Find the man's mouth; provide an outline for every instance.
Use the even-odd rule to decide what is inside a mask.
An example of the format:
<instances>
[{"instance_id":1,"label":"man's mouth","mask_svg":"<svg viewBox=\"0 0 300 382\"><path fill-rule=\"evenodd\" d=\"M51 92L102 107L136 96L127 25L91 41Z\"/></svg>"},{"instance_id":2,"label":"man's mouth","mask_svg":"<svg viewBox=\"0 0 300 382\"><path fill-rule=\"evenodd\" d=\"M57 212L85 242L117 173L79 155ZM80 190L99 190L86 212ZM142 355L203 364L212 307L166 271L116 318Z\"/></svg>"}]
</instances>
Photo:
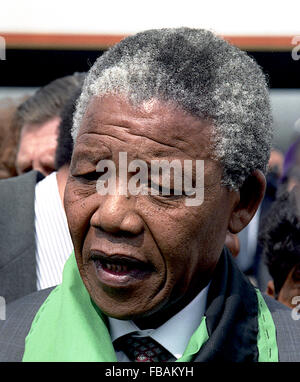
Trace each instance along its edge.
<instances>
[{"instance_id":1,"label":"man's mouth","mask_svg":"<svg viewBox=\"0 0 300 382\"><path fill-rule=\"evenodd\" d=\"M129 256L120 254L109 255L105 253L97 251L92 251L90 258L93 261L98 279L103 283L113 286L126 286L132 283L145 278L149 276L153 272L154 268L149 263L141 261Z\"/></svg>"},{"instance_id":2,"label":"man's mouth","mask_svg":"<svg viewBox=\"0 0 300 382\"><path fill-rule=\"evenodd\" d=\"M119 264L106 263L101 262L101 264L104 269L113 273L120 274L128 273L129 269L129 267L125 265Z\"/></svg>"}]
</instances>

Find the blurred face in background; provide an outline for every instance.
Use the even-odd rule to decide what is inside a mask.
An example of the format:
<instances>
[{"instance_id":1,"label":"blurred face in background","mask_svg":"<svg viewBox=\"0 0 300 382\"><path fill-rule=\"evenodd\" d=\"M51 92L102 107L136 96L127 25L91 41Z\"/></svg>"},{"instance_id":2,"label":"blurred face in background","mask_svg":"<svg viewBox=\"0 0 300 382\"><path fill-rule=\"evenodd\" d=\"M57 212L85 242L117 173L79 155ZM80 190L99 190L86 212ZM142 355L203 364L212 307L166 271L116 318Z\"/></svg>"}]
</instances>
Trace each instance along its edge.
<instances>
[{"instance_id":1,"label":"blurred face in background","mask_svg":"<svg viewBox=\"0 0 300 382\"><path fill-rule=\"evenodd\" d=\"M270 156L268 164L269 171L275 173L279 179L281 176L283 171L284 155L278 150L274 149L272 150L271 151Z\"/></svg>"},{"instance_id":2,"label":"blurred face in background","mask_svg":"<svg viewBox=\"0 0 300 382\"><path fill-rule=\"evenodd\" d=\"M60 121L60 117L55 117L50 120L42 124L25 124L22 129L19 144L16 161L16 167L19 175L27 172L33 170L39 171L46 176L55 171L55 153L57 145L58 129Z\"/></svg>"},{"instance_id":3,"label":"blurred face in background","mask_svg":"<svg viewBox=\"0 0 300 382\"><path fill-rule=\"evenodd\" d=\"M296 296L300 297L300 263L299 263L295 266L294 266L288 275L286 280L281 289L278 296L278 301L286 305L291 308L294 308L299 302L295 304L292 299L296 297Z\"/></svg>"}]
</instances>

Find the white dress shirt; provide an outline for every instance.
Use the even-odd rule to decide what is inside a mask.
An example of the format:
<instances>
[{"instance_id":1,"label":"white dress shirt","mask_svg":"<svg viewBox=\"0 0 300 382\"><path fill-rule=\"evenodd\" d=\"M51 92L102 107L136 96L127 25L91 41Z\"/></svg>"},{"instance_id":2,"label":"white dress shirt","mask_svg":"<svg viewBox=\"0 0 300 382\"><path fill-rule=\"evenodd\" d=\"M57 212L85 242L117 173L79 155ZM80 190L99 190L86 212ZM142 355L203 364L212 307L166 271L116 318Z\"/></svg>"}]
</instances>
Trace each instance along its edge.
<instances>
[{"instance_id":1,"label":"white dress shirt","mask_svg":"<svg viewBox=\"0 0 300 382\"><path fill-rule=\"evenodd\" d=\"M140 330L133 321L120 320L109 317L109 322L110 334L113 341L122 336L131 332L137 332L137 335L143 337L148 336L154 339L170 352L178 360L183 354L193 333L194 333L200 324L205 311L208 290L210 284L208 284L189 304L174 316L159 327L155 329ZM116 353L118 362L128 362L129 360L123 351L117 351Z\"/></svg>"},{"instance_id":2,"label":"white dress shirt","mask_svg":"<svg viewBox=\"0 0 300 382\"><path fill-rule=\"evenodd\" d=\"M35 190L35 227L36 249L36 260L37 288L38 290L54 286L61 283L62 279L62 273L65 262L73 250L73 246L69 231L65 213L59 193L56 175L56 171L37 183Z\"/></svg>"}]
</instances>

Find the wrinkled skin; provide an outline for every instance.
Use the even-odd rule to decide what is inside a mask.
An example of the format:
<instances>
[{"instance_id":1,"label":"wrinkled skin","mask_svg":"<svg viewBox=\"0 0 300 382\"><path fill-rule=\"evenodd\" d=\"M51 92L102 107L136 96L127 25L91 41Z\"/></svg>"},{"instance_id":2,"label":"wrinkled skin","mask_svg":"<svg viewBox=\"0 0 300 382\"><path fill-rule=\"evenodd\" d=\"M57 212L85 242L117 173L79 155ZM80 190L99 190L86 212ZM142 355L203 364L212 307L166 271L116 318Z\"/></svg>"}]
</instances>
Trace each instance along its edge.
<instances>
[{"instance_id":1,"label":"wrinkled skin","mask_svg":"<svg viewBox=\"0 0 300 382\"><path fill-rule=\"evenodd\" d=\"M158 326L189 303L209 281L222 251L227 231L236 233L251 220L263 195L265 185L263 174L258 174L255 178L259 189L251 203L246 202L240 203L240 192L229 190L221 185L222 165L212 158L211 138L212 126L184 112L173 104L153 100L134 108L126 99L115 96L92 98L86 112L75 144L70 173L65 192L65 207L79 270L84 283L93 300L107 315L121 319L133 319L141 327ZM153 159L181 160L190 159L203 159L205 164L204 183L204 202L199 206L185 206L185 196L139 195L99 195L96 190L96 165L102 159L112 159L118 168L118 152L127 152L129 162L134 159L142 159L149 162ZM107 259L133 259L144 266L147 271L123 277L115 277L97 266L92 256L96 253ZM133 175L128 172L128 179Z\"/></svg>"}]
</instances>

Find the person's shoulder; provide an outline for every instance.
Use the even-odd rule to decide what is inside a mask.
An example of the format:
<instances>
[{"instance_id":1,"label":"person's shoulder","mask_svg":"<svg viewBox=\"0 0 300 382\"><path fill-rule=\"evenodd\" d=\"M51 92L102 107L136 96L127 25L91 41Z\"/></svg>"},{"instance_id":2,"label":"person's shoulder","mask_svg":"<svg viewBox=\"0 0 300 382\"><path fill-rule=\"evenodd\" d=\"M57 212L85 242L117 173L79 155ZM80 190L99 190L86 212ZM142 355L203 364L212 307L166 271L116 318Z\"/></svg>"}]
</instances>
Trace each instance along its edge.
<instances>
[{"instance_id":1,"label":"person's shoulder","mask_svg":"<svg viewBox=\"0 0 300 382\"><path fill-rule=\"evenodd\" d=\"M35 292L9 303L6 308L2 301L1 307L0 334L0 362L17 362L22 360L25 344L25 339L30 329L33 320L37 312L50 293L55 288L51 287L46 289Z\"/></svg>"},{"instance_id":2,"label":"person's shoulder","mask_svg":"<svg viewBox=\"0 0 300 382\"><path fill-rule=\"evenodd\" d=\"M35 184L37 183L44 178L44 175L39 172L35 170L33 170L29 172L24 174L9 178L3 179L0 180L0 185L1 193L10 192L15 190L19 188L21 189L24 187L30 187L34 189Z\"/></svg>"},{"instance_id":3,"label":"person's shoulder","mask_svg":"<svg viewBox=\"0 0 300 382\"><path fill-rule=\"evenodd\" d=\"M273 319L276 328L276 332L277 342L279 353L279 361L284 362L300 362L300 316L293 310L282 304L276 300L264 294L263 296L269 309Z\"/></svg>"},{"instance_id":4,"label":"person's shoulder","mask_svg":"<svg viewBox=\"0 0 300 382\"><path fill-rule=\"evenodd\" d=\"M0 199L1 197L0 209L0 295L7 297L11 294L9 290L3 295L3 285L8 288L13 282L6 266L14 268L18 260L29 257L27 264L33 264L32 255L35 251L34 222L35 212L34 208L35 192L36 183L45 176L36 171L31 171L23 175L6 179L0 180ZM26 279L26 274L24 274L22 279Z\"/></svg>"}]
</instances>

